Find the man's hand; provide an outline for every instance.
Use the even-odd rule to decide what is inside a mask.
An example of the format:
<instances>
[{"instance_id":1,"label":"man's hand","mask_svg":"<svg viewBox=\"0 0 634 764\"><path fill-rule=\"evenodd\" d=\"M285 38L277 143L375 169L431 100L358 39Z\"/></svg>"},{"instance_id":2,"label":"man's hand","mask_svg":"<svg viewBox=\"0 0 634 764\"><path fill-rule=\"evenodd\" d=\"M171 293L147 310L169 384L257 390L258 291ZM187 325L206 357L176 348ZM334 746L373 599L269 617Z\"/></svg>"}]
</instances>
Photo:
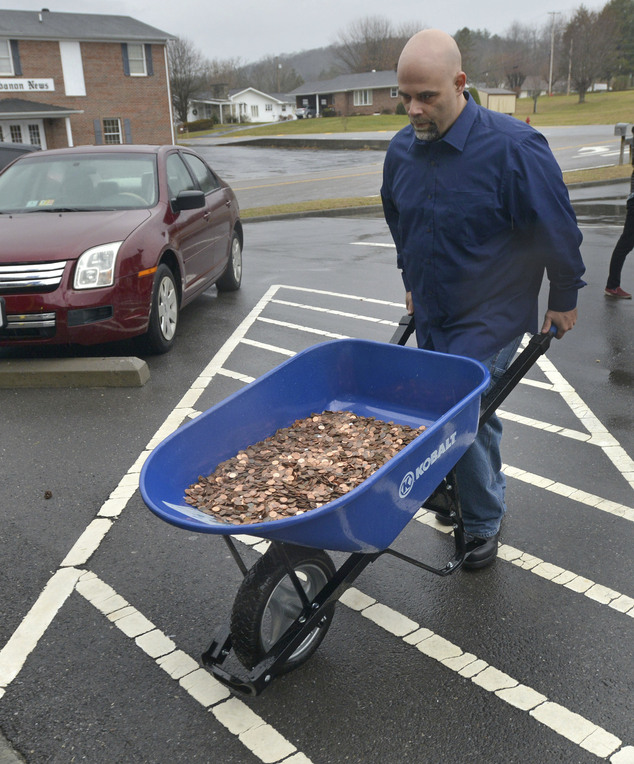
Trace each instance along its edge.
<instances>
[{"instance_id":1,"label":"man's hand","mask_svg":"<svg viewBox=\"0 0 634 764\"><path fill-rule=\"evenodd\" d=\"M559 312L551 310L547 310L541 330L541 333L547 334L553 324L558 330L555 336L557 339L561 339L567 331L573 328L577 320L577 308L566 312Z\"/></svg>"},{"instance_id":2,"label":"man's hand","mask_svg":"<svg viewBox=\"0 0 634 764\"><path fill-rule=\"evenodd\" d=\"M407 313L409 316L414 315L414 309L412 297L412 294L409 290L406 294L405 301Z\"/></svg>"}]
</instances>

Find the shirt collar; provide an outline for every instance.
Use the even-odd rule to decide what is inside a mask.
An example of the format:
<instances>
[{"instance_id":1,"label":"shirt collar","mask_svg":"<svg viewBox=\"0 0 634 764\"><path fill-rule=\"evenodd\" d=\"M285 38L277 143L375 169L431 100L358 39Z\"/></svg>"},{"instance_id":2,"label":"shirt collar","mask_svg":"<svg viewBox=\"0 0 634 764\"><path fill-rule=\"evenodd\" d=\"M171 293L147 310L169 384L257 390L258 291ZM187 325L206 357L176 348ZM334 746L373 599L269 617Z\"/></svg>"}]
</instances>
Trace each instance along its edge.
<instances>
[{"instance_id":1,"label":"shirt collar","mask_svg":"<svg viewBox=\"0 0 634 764\"><path fill-rule=\"evenodd\" d=\"M444 136L438 142L443 141L458 150L463 151L468 135L475 120L478 106L468 92L464 92L466 104L456 120ZM429 143L424 141L419 141L414 134L409 149L413 149L417 144L424 145L431 145L436 142Z\"/></svg>"}]
</instances>

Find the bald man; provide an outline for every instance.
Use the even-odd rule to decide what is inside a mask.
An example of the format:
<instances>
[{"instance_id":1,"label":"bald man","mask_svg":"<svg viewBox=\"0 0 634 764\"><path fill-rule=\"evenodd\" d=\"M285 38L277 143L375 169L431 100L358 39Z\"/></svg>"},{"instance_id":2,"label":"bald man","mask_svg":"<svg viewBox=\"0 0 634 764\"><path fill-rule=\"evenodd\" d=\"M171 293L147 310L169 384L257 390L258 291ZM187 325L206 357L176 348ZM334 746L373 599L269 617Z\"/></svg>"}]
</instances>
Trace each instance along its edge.
<instances>
[{"instance_id":1,"label":"bald man","mask_svg":"<svg viewBox=\"0 0 634 764\"><path fill-rule=\"evenodd\" d=\"M488 367L495 382L510 364L525 333L538 331L538 296L545 272L549 281L548 306L540 328L545 333L554 325L559 339L575 325L577 298L585 269L580 254L581 237L560 170L543 136L525 123L478 106L468 93L459 50L452 37L439 30L422 30L407 42L398 61L397 77L400 95L411 123L395 136L387 151L381 192L385 216L397 248L397 264L402 272L407 310L414 315L418 347L476 358ZM465 567L480 568L493 562L497 553L500 524L506 509L500 450L502 425L495 414L479 431L475 441L457 466L463 517L468 540Z\"/></svg>"}]
</instances>

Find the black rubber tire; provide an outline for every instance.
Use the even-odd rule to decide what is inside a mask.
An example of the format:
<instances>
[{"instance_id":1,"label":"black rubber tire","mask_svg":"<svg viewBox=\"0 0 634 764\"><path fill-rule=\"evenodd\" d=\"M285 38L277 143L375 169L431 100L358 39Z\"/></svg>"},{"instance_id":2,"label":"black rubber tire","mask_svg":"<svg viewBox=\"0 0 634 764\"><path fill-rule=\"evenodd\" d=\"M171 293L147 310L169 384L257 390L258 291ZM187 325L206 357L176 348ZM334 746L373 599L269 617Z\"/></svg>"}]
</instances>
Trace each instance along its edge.
<instances>
[{"instance_id":1,"label":"black rubber tire","mask_svg":"<svg viewBox=\"0 0 634 764\"><path fill-rule=\"evenodd\" d=\"M232 646L237 657L246 668L250 669L258 664L301 611L301 602L283 565L272 546L249 570L240 587L234 602L231 617ZM331 558L321 550L285 544L285 549L292 566L300 579L309 599L313 598L334 575L336 570ZM317 649L326 635L334 614L335 602L325 607L318 625L278 670L279 674L287 673L304 663Z\"/></svg>"},{"instance_id":2,"label":"black rubber tire","mask_svg":"<svg viewBox=\"0 0 634 764\"><path fill-rule=\"evenodd\" d=\"M231 241L229 259L225 270L216 283L217 291L226 292L236 291L240 288L242 275L242 246L238 234L234 231Z\"/></svg>"},{"instance_id":3,"label":"black rubber tire","mask_svg":"<svg viewBox=\"0 0 634 764\"><path fill-rule=\"evenodd\" d=\"M179 296L174 275L171 270L164 262L158 266L154 281L149 323L147 332L139 338L142 349L146 352L152 354L164 354L170 350L174 342L178 322L179 302Z\"/></svg>"}]
</instances>

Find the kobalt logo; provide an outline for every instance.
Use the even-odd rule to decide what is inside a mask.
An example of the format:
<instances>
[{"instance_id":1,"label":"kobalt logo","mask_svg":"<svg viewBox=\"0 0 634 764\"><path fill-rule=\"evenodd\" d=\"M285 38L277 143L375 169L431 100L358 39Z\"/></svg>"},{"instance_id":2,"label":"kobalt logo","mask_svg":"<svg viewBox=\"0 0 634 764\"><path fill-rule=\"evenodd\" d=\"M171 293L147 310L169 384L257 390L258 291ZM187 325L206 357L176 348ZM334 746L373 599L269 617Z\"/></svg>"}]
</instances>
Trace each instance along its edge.
<instances>
[{"instance_id":1,"label":"kobalt logo","mask_svg":"<svg viewBox=\"0 0 634 764\"><path fill-rule=\"evenodd\" d=\"M438 459L444 453L455 443L457 434L455 431L443 442L427 457L419 465L414 472L410 471L406 473L401 482L399 489L399 494L400 498L405 498L411 491L415 483Z\"/></svg>"}]
</instances>

